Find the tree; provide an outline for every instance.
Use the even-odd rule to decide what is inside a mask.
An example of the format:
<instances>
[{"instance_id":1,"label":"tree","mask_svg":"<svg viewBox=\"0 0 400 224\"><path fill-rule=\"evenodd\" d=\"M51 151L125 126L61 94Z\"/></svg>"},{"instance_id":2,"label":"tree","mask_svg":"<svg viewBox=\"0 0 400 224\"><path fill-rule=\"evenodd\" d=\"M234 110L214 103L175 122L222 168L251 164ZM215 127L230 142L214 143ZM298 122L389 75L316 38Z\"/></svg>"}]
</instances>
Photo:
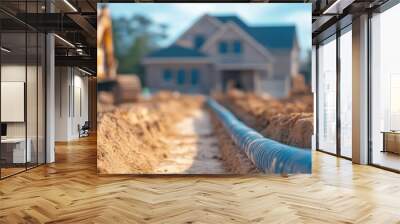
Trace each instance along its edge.
<instances>
[{"instance_id":1,"label":"tree","mask_svg":"<svg viewBox=\"0 0 400 224\"><path fill-rule=\"evenodd\" d=\"M159 48L159 42L166 38L167 38L167 32L168 26L165 24L157 24L147 17L143 15L135 14L129 19L124 17L113 19L113 30L114 40L115 56L118 62L117 74L137 74L143 83L144 77L144 70L141 61L144 56L155 49Z\"/></svg>"}]
</instances>

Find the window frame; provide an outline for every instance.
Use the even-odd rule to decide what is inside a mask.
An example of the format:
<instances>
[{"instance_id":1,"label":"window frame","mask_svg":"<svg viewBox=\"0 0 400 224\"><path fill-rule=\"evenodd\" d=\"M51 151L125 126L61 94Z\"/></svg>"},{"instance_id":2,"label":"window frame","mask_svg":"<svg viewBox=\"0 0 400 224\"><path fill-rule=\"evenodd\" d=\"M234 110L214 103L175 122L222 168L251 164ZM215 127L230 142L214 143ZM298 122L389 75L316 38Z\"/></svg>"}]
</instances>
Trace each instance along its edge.
<instances>
[{"instance_id":1,"label":"window frame","mask_svg":"<svg viewBox=\"0 0 400 224\"><path fill-rule=\"evenodd\" d=\"M352 158L342 155L341 148L341 120L340 116L341 110L340 106L341 104L340 98L341 94L340 86L341 82L340 75L341 77L340 58L341 55L340 50L340 39L342 35L348 32L352 32L351 25L352 27L352 23L347 24L347 25L336 30L336 32L319 41L316 45L316 90L317 90L316 97L316 126L315 124L316 130L316 151L326 153L337 157L342 158L349 160L352 160ZM320 73L319 68L320 70L319 58L321 57L319 54L319 49L322 43L326 43L331 41L336 41L336 62L335 60L336 66L336 151L333 153L320 148L319 136L320 134L319 126L320 118L319 120L320 114L319 106L320 96L319 89L321 80L320 79Z\"/></svg>"}]
</instances>

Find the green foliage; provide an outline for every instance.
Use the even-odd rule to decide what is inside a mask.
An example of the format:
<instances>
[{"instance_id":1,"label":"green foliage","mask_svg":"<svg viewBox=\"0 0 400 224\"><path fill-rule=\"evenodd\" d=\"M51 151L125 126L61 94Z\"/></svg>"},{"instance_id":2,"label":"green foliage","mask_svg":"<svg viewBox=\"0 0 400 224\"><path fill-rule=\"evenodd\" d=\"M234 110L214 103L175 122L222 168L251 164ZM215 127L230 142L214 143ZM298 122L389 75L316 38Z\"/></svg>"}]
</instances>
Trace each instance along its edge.
<instances>
[{"instance_id":1,"label":"green foliage","mask_svg":"<svg viewBox=\"0 0 400 224\"><path fill-rule=\"evenodd\" d=\"M142 65L141 66L141 61L142 57L149 53L152 49L149 45L149 41L148 37L144 36L140 36L142 37L137 37L132 45L129 49L126 54L122 55L123 57L118 59L119 63L118 68L118 72L119 74L128 73L140 75L139 76L143 84L143 79L144 69Z\"/></svg>"},{"instance_id":2,"label":"green foliage","mask_svg":"<svg viewBox=\"0 0 400 224\"><path fill-rule=\"evenodd\" d=\"M143 83L144 77L144 69L141 63L142 58L147 54L159 47L159 41L167 37L165 33L167 28L166 24L157 24L145 16L141 15L134 15L130 18L124 17L113 19L113 31L115 54L118 63L117 74L137 74Z\"/></svg>"}]
</instances>

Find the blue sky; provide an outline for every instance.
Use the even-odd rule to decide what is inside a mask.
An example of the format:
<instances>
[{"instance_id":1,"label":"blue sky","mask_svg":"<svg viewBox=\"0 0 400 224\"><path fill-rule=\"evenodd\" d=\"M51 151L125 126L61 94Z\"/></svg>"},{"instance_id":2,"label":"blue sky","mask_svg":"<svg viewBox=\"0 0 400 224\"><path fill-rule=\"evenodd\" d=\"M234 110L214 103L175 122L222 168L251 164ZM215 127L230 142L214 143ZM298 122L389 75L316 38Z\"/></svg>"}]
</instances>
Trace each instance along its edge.
<instances>
[{"instance_id":1,"label":"blue sky","mask_svg":"<svg viewBox=\"0 0 400 224\"><path fill-rule=\"evenodd\" d=\"M213 15L220 15L235 14L239 16L249 25L268 25L291 24L296 25L300 46L302 50L311 49L311 3L109 3L108 5L111 11L112 17L130 17L134 14L141 14L147 16L157 23L164 23L168 25L168 38L161 44L169 45L176 39L200 17L206 13Z\"/></svg>"}]
</instances>

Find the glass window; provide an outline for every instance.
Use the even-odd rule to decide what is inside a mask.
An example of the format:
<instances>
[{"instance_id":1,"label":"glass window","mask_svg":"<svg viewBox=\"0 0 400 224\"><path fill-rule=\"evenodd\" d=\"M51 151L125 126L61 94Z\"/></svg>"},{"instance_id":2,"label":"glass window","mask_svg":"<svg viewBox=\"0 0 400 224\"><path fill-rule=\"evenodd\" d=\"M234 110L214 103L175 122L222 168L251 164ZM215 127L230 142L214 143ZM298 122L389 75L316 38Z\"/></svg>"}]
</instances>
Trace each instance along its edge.
<instances>
[{"instance_id":1,"label":"glass window","mask_svg":"<svg viewBox=\"0 0 400 224\"><path fill-rule=\"evenodd\" d=\"M30 28L8 16L0 12L0 16L9 23L0 23L0 41L1 53L0 64L1 74L0 79L1 83L0 87L1 93L0 105L2 134L2 144L0 144L0 177L3 178L36 166L45 162L45 78L44 74L45 56L45 35L34 28ZM39 6L43 5L44 1L37 1L26 3L19 1L17 10L19 14L43 12Z\"/></svg>"},{"instance_id":2,"label":"glass window","mask_svg":"<svg viewBox=\"0 0 400 224\"><path fill-rule=\"evenodd\" d=\"M242 52L242 44L240 40L237 40L233 42L233 47L234 53L239 54Z\"/></svg>"},{"instance_id":3,"label":"glass window","mask_svg":"<svg viewBox=\"0 0 400 224\"><path fill-rule=\"evenodd\" d=\"M45 162L46 154L45 156L46 151L45 146L45 93L45 80L46 82L45 75L45 56L46 58L45 45L46 41L44 33L39 33L38 46L38 75L37 79L38 85L37 84L38 96L37 98L38 102L38 112L37 110L38 118L38 146L37 144L38 150L38 156L37 160L38 164L44 164Z\"/></svg>"},{"instance_id":4,"label":"glass window","mask_svg":"<svg viewBox=\"0 0 400 224\"><path fill-rule=\"evenodd\" d=\"M38 156L37 152L38 144L37 138L38 126L37 124L38 112L37 104L38 106L38 93L38 63L39 58L37 57L38 51L37 47L38 43L38 33L28 31L27 36L27 54L28 54L26 82L27 95L26 100L27 108L26 106L27 120L27 137L28 151L31 152L27 154L31 157L28 161L27 166L28 168L36 166L38 161L37 160Z\"/></svg>"},{"instance_id":5,"label":"glass window","mask_svg":"<svg viewBox=\"0 0 400 224\"><path fill-rule=\"evenodd\" d=\"M199 79L199 73L198 69L192 69L191 74L191 83L193 86L198 85Z\"/></svg>"},{"instance_id":6,"label":"glass window","mask_svg":"<svg viewBox=\"0 0 400 224\"><path fill-rule=\"evenodd\" d=\"M26 163L30 163L32 158L32 139L27 137L27 117L25 117L26 103L31 100L26 99L27 93L27 73L28 69L27 64L27 36L25 32L3 32L1 35L1 47L6 48L7 51L1 50L1 83L0 87L1 91L1 124L5 130L2 134L2 142L0 146L1 154L1 177L3 178L22 171L26 170ZM10 143L3 143L7 141Z\"/></svg>"},{"instance_id":7,"label":"glass window","mask_svg":"<svg viewBox=\"0 0 400 224\"><path fill-rule=\"evenodd\" d=\"M228 51L228 46L226 41L220 41L219 44L219 53L222 54L226 54Z\"/></svg>"},{"instance_id":8,"label":"glass window","mask_svg":"<svg viewBox=\"0 0 400 224\"><path fill-rule=\"evenodd\" d=\"M371 76L371 96L370 101L371 115L371 125L372 155L372 163L378 165L397 170L400 170L400 102L399 98L400 94L400 66L398 54L400 51L400 32L393 27L398 27L398 21L400 21L400 4L399 4L379 14L374 15L371 20L372 37L371 38L372 44L371 65L372 69Z\"/></svg>"},{"instance_id":9,"label":"glass window","mask_svg":"<svg viewBox=\"0 0 400 224\"><path fill-rule=\"evenodd\" d=\"M332 153L336 153L336 83L336 41L335 36L325 43L321 44L318 49L318 148L321 150Z\"/></svg>"},{"instance_id":10,"label":"glass window","mask_svg":"<svg viewBox=\"0 0 400 224\"><path fill-rule=\"evenodd\" d=\"M350 158L352 157L352 33L350 29L349 31L341 35L340 40L340 106L341 136L340 140L341 144L340 151L341 149L341 155Z\"/></svg>"},{"instance_id":11,"label":"glass window","mask_svg":"<svg viewBox=\"0 0 400 224\"><path fill-rule=\"evenodd\" d=\"M201 48L202 44L203 45L205 41L205 39L203 35L196 35L194 41L194 45L195 49L197 49Z\"/></svg>"},{"instance_id":12,"label":"glass window","mask_svg":"<svg viewBox=\"0 0 400 224\"><path fill-rule=\"evenodd\" d=\"M177 84L182 85L185 83L185 71L183 69L179 69L181 70L178 70L177 77Z\"/></svg>"},{"instance_id":13,"label":"glass window","mask_svg":"<svg viewBox=\"0 0 400 224\"><path fill-rule=\"evenodd\" d=\"M163 71L163 77L164 81L171 81L172 79L172 71L169 69L167 69Z\"/></svg>"}]
</instances>

